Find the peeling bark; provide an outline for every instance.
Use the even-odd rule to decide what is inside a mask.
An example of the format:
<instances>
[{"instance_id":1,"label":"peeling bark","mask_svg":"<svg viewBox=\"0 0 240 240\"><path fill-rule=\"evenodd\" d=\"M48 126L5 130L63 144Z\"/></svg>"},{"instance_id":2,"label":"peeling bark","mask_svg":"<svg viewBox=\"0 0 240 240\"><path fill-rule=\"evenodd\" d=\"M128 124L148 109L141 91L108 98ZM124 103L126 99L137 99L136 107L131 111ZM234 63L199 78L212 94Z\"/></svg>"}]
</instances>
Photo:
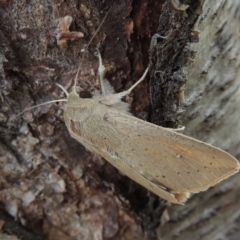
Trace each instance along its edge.
<instances>
[{"instance_id":1,"label":"peeling bark","mask_svg":"<svg viewBox=\"0 0 240 240\"><path fill-rule=\"evenodd\" d=\"M183 124L186 128L184 134L191 136L219 147L239 158L240 154L239 148L240 144L239 103L239 84L240 72L239 67L240 61L239 54L240 50L239 37L240 1L222 1L206 1L203 7L203 10L194 28L200 31L200 38L198 44L191 44L191 50L196 51L195 62L185 70L188 72L188 78L185 89L185 99L186 111L183 115ZM206 240L221 239L239 239L239 195L240 190L239 173L205 192L195 195L183 206L173 206L169 208L170 221L163 225L159 229L159 234L165 239L202 239Z\"/></svg>"}]
</instances>

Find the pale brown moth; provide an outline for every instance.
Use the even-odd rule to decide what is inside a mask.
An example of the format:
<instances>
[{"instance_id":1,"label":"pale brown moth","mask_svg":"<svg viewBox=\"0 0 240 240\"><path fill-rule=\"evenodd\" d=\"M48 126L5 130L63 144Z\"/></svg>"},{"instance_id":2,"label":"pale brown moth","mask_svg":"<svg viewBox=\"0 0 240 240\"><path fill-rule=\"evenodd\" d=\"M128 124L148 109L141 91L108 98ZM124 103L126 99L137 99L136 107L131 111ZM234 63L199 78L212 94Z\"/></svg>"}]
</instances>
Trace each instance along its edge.
<instances>
[{"instance_id":1,"label":"pale brown moth","mask_svg":"<svg viewBox=\"0 0 240 240\"><path fill-rule=\"evenodd\" d=\"M160 197L172 203L184 203L191 193L197 193L205 190L239 171L240 165L236 159L225 151L171 130L147 122L132 116L128 110L128 104L122 101L122 98L130 93L146 76L148 70L147 68L142 77L128 90L120 93L115 93L109 83L104 78L105 67L102 63L101 56L99 52L99 66L98 70L101 89L101 94L95 94L92 99L81 98L76 92L76 77L74 87L72 92L68 93L61 85L57 85L67 94L67 99L62 99L59 101L67 101L64 116L65 123L71 136L84 146L88 150L100 155L127 176L151 191Z\"/></svg>"}]
</instances>

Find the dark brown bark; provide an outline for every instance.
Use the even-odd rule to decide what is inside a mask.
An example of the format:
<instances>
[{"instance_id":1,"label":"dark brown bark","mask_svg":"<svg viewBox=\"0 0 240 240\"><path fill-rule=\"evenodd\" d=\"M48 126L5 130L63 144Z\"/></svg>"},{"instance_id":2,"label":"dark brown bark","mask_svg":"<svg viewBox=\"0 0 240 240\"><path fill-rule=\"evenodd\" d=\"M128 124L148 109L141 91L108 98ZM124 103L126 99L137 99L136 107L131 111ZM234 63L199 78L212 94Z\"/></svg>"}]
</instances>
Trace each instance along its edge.
<instances>
[{"instance_id":1,"label":"dark brown bark","mask_svg":"<svg viewBox=\"0 0 240 240\"><path fill-rule=\"evenodd\" d=\"M127 178L100 157L88 152L78 143L69 136L62 117L64 103L46 105L27 112L16 119L13 117L25 108L51 100L63 98L64 94L54 83L60 83L70 90L80 61L84 57L81 65L78 83L86 92L91 93L95 88L99 88L97 78L98 59L95 55L97 46L100 50L107 70L106 77L118 92L131 86L141 75L148 64L151 37L156 33L169 38L152 41L150 52L151 72L151 95L149 119L155 123L175 127L181 122L186 128L186 134L208 142L230 152L239 157L239 135L240 129L237 116L238 70L239 61L238 32L232 31L239 21L239 4L225 1L216 1L215 5L206 2L203 7L201 1L188 1L190 7L185 11L174 8L170 1L129 1L88 1L84 0L10 1L0 1L0 36L1 50L0 81L1 87L0 132L0 196L1 208L35 235L45 239L158 239L163 235L168 240L179 235L178 239L190 239L194 235L198 240L202 236L206 239L217 239L220 233L226 236L234 228L239 228L238 220L238 200L239 183L237 175L204 193L199 194L190 199L184 206L167 206L166 202L160 199ZM125 100L132 103L132 112L137 115L147 109L149 101L149 89L147 79ZM83 51L109 10L109 14L84 55ZM168 84L169 90L159 88L162 77ZM27 240L26 233L10 232ZM183 85L186 81L186 98L183 102ZM205 35L212 36L204 31L212 32L213 37L208 41ZM154 74L154 70L164 72L163 76ZM228 26L223 20L230 21L234 26ZM197 43L198 34L197 30L201 30L199 43ZM211 47L209 53L206 49L206 42ZM189 66L195 53L195 63ZM228 220L224 226L223 216ZM235 239L232 233L228 239ZM168 214L171 221L166 222Z\"/></svg>"}]
</instances>

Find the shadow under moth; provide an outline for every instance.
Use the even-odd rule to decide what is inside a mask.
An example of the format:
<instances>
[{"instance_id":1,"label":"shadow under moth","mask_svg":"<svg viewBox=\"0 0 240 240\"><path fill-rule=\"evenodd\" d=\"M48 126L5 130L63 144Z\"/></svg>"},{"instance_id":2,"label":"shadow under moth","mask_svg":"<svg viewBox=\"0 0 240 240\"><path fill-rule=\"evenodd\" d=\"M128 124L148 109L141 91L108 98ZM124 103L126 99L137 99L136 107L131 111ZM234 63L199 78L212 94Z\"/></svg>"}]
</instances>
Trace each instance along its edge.
<instances>
[{"instance_id":1,"label":"shadow under moth","mask_svg":"<svg viewBox=\"0 0 240 240\"><path fill-rule=\"evenodd\" d=\"M67 94L67 99L57 100L58 101L67 101L64 116L65 123L71 136L84 146L89 151L99 154L127 176L162 198L173 203L184 203L191 193L197 193L205 190L239 171L240 165L238 161L232 156L226 152L218 148L176 132L172 129L168 129L155 125L132 116L128 111L129 107L127 103L123 102L122 98L130 93L145 77L148 71L148 68L141 78L129 90L118 93L114 93L113 89L104 77L105 68L99 52L99 67L98 69L101 88L101 94L95 94L92 99L86 98L81 98L76 92L76 76L73 91L69 93L60 85L57 85Z\"/></svg>"}]
</instances>

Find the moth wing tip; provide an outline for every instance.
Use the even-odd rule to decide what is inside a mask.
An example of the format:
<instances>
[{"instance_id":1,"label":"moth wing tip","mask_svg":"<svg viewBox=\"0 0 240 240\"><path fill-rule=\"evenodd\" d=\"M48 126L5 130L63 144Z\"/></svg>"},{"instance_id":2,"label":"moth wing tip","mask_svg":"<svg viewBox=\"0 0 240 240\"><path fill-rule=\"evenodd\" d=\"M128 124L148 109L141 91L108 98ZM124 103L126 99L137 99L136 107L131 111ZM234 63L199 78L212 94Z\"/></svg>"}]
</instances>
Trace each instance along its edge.
<instances>
[{"instance_id":1,"label":"moth wing tip","mask_svg":"<svg viewBox=\"0 0 240 240\"><path fill-rule=\"evenodd\" d=\"M187 200L190 196L190 193L188 192L185 192L181 193L174 193L174 195L179 204L182 204L183 205Z\"/></svg>"},{"instance_id":2,"label":"moth wing tip","mask_svg":"<svg viewBox=\"0 0 240 240\"><path fill-rule=\"evenodd\" d=\"M240 171L238 170L240 170L240 165L239 161L237 161L237 165L236 170Z\"/></svg>"},{"instance_id":3,"label":"moth wing tip","mask_svg":"<svg viewBox=\"0 0 240 240\"><path fill-rule=\"evenodd\" d=\"M165 198L168 202L176 204L184 205L187 200L190 196L190 193L188 192L184 192L180 193L169 193L169 194L168 198Z\"/></svg>"}]
</instances>

